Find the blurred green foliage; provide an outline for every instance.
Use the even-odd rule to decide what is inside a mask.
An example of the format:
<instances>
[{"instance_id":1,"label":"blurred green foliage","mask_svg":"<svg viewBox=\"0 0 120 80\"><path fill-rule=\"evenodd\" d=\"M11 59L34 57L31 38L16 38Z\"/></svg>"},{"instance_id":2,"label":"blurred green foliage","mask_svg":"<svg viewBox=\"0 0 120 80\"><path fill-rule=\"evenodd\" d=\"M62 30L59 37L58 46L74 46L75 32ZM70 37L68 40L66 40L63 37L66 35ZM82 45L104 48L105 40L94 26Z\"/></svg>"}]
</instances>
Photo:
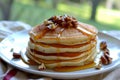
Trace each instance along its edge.
<instances>
[{"instance_id":1,"label":"blurred green foliage","mask_svg":"<svg viewBox=\"0 0 120 80\"><path fill-rule=\"evenodd\" d=\"M51 0L40 0L40 2L39 3L35 3L34 0L15 0L13 5L12 7L12 11L11 20L17 21L16 20L22 21L31 25L34 26L43 22L43 20L47 19L52 16L57 15L62 15L66 14L76 17L79 21L94 25L95 26L100 30L120 30L120 15L119 17L120 11L116 10L109 10L105 9L102 5L99 6L97 12L98 13L97 16L97 22L91 21L89 20L91 12L91 4L88 2L86 2L82 4L78 3L80 4L68 2L67 3L63 0L61 1L65 2L63 3L60 1L58 4L57 8L53 8Z\"/></svg>"}]
</instances>

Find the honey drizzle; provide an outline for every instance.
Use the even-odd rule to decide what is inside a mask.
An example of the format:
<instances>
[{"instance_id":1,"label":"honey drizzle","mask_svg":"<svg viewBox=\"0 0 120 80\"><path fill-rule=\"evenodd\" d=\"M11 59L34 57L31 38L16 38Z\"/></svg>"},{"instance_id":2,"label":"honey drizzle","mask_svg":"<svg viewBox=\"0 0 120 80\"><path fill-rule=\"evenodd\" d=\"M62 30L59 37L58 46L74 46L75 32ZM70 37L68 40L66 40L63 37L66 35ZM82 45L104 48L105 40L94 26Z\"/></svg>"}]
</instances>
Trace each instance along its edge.
<instances>
[{"instance_id":1,"label":"honey drizzle","mask_svg":"<svg viewBox=\"0 0 120 80\"><path fill-rule=\"evenodd\" d=\"M35 44L38 45L40 45L44 47L49 47L50 46L60 48L77 48L90 44L96 43L96 39L92 39L92 40L82 44L70 45L58 44L55 43L49 44L44 43L40 42L34 42L30 37L30 41Z\"/></svg>"},{"instance_id":2,"label":"honey drizzle","mask_svg":"<svg viewBox=\"0 0 120 80\"><path fill-rule=\"evenodd\" d=\"M93 32L86 28L85 25L79 22L78 27L77 25L77 29L81 32L82 32L82 34L86 35L91 39L92 39L92 35L96 33L94 32ZM80 26L79 27L79 25L80 25Z\"/></svg>"},{"instance_id":3,"label":"honey drizzle","mask_svg":"<svg viewBox=\"0 0 120 80\"><path fill-rule=\"evenodd\" d=\"M60 44L60 39L62 32L66 29L62 28L61 28L58 33L57 40L58 44ZM57 48L57 55L60 55L60 48ZM56 65L61 65L59 63ZM59 60L59 57L56 58Z\"/></svg>"},{"instance_id":4,"label":"honey drizzle","mask_svg":"<svg viewBox=\"0 0 120 80\"><path fill-rule=\"evenodd\" d=\"M58 34L57 39L59 45L60 42L60 38L62 33L65 29L66 28L61 28L58 32Z\"/></svg>"},{"instance_id":5,"label":"honey drizzle","mask_svg":"<svg viewBox=\"0 0 120 80\"><path fill-rule=\"evenodd\" d=\"M82 66L70 66L58 67L54 68L55 71L62 72L67 72L80 70L91 68L95 67L96 64L93 62L86 64Z\"/></svg>"},{"instance_id":6,"label":"honey drizzle","mask_svg":"<svg viewBox=\"0 0 120 80\"><path fill-rule=\"evenodd\" d=\"M34 40L42 38L49 30L50 29L46 27L46 28L42 30L39 34L35 35L34 39L35 38L36 39Z\"/></svg>"},{"instance_id":7,"label":"honey drizzle","mask_svg":"<svg viewBox=\"0 0 120 80\"><path fill-rule=\"evenodd\" d=\"M79 22L79 25L83 28L94 34L96 34L96 32L94 32L85 27L86 26L92 26L90 25Z\"/></svg>"},{"instance_id":8,"label":"honey drizzle","mask_svg":"<svg viewBox=\"0 0 120 80\"><path fill-rule=\"evenodd\" d=\"M58 56L69 57L73 57L78 56L86 52L91 50L94 46L90 47L88 50L81 52L64 52L59 54L55 53L48 54L47 52L45 55L45 53L32 49L30 49L32 53L33 51L35 55L36 54L46 56Z\"/></svg>"},{"instance_id":9,"label":"honey drizzle","mask_svg":"<svg viewBox=\"0 0 120 80\"><path fill-rule=\"evenodd\" d=\"M57 41L59 45L60 43L60 39L62 32L66 29L62 28L58 31ZM60 49L58 47L57 49L57 53L60 53Z\"/></svg>"},{"instance_id":10,"label":"honey drizzle","mask_svg":"<svg viewBox=\"0 0 120 80\"><path fill-rule=\"evenodd\" d=\"M82 28L79 26L76 28L85 35L91 36L92 33L83 28Z\"/></svg>"}]
</instances>

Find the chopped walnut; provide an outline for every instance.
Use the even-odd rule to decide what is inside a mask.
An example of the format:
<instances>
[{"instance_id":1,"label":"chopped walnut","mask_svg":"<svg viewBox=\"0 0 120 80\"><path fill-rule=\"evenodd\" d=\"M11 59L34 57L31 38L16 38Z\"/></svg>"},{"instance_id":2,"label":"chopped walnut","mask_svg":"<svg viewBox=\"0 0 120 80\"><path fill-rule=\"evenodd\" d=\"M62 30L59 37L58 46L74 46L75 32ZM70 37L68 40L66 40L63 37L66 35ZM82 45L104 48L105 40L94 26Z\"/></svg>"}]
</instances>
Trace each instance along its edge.
<instances>
[{"instance_id":1,"label":"chopped walnut","mask_svg":"<svg viewBox=\"0 0 120 80\"><path fill-rule=\"evenodd\" d=\"M106 54L102 56L101 57L102 64L106 65L112 63L112 58L107 54Z\"/></svg>"},{"instance_id":2,"label":"chopped walnut","mask_svg":"<svg viewBox=\"0 0 120 80\"><path fill-rule=\"evenodd\" d=\"M102 45L102 49L101 50L103 51L103 55L101 57L102 64L106 65L111 63L112 62L112 58L110 57L110 53L108 47L107 49L107 45L106 42L102 42L100 48Z\"/></svg>"},{"instance_id":3,"label":"chopped walnut","mask_svg":"<svg viewBox=\"0 0 120 80\"><path fill-rule=\"evenodd\" d=\"M106 57L103 55L102 57L101 55L101 59L100 57L102 64L107 65L109 63Z\"/></svg>"},{"instance_id":4,"label":"chopped walnut","mask_svg":"<svg viewBox=\"0 0 120 80\"><path fill-rule=\"evenodd\" d=\"M103 40L100 44L100 50L103 50L107 48L107 43L104 41Z\"/></svg>"},{"instance_id":5,"label":"chopped walnut","mask_svg":"<svg viewBox=\"0 0 120 80\"><path fill-rule=\"evenodd\" d=\"M109 54L104 54L104 55L108 61L108 63L109 65L112 61L112 59Z\"/></svg>"},{"instance_id":6,"label":"chopped walnut","mask_svg":"<svg viewBox=\"0 0 120 80\"><path fill-rule=\"evenodd\" d=\"M20 58L21 56L19 53L13 52L13 58Z\"/></svg>"},{"instance_id":7,"label":"chopped walnut","mask_svg":"<svg viewBox=\"0 0 120 80\"><path fill-rule=\"evenodd\" d=\"M52 30L54 30L57 26L53 24L49 25L47 27Z\"/></svg>"},{"instance_id":8,"label":"chopped walnut","mask_svg":"<svg viewBox=\"0 0 120 80\"><path fill-rule=\"evenodd\" d=\"M46 68L44 64L45 63L40 63L42 64L38 66L38 70L45 70Z\"/></svg>"},{"instance_id":9,"label":"chopped walnut","mask_svg":"<svg viewBox=\"0 0 120 80\"><path fill-rule=\"evenodd\" d=\"M108 48L107 47L107 43L104 41L103 40L100 44L100 49L103 53L103 54L100 59L101 59L102 64L106 65L111 63L112 62L112 58L110 56L110 52Z\"/></svg>"},{"instance_id":10,"label":"chopped walnut","mask_svg":"<svg viewBox=\"0 0 120 80\"><path fill-rule=\"evenodd\" d=\"M48 19L48 21L54 22L52 23L55 24L58 26L64 27L65 28L72 27L76 27L77 25L77 20L73 17L66 15L62 15L64 16L54 16Z\"/></svg>"},{"instance_id":11,"label":"chopped walnut","mask_svg":"<svg viewBox=\"0 0 120 80\"><path fill-rule=\"evenodd\" d=\"M99 69L97 70L101 69L102 65L101 60L99 62L95 67L95 69Z\"/></svg>"},{"instance_id":12,"label":"chopped walnut","mask_svg":"<svg viewBox=\"0 0 120 80\"><path fill-rule=\"evenodd\" d=\"M103 53L106 54L110 55L110 53L109 48L108 50L107 48L103 50Z\"/></svg>"},{"instance_id":13,"label":"chopped walnut","mask_svg":"<svg viewBox=\"0 0 120 80\"><path fill-rule=\"evenodd\" d=\"M45 20L44 23L46 25L47 25L54 24L52 23L54 22Z\"/></svg>"}]
</instances>

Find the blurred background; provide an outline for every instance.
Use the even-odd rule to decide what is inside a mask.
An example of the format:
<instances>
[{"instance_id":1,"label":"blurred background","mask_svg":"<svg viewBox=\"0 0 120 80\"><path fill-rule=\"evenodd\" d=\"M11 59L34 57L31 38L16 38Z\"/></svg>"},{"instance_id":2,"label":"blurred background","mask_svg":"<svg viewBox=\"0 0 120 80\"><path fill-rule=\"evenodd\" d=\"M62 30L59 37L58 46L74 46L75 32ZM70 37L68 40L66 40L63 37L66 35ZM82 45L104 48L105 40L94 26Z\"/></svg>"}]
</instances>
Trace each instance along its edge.
<instances>
[{"instance_id":1,"label":"blurred background","mask_svg":"<svg viewBox=\"0 0 120 80\"><path fill-rule=\"evenodd\" d=\"M0 18L1 22L3 20L20 21L24 22L31 25L32 26L34 26L38 24L42 23L43 20L47 19L52 16L57 15L62 15L67 14L71 16L73 16L79 20L79 21L87 23L95 26L100 30L120 30L120 0L0 0Z\"/></svg>"}]
</instances>

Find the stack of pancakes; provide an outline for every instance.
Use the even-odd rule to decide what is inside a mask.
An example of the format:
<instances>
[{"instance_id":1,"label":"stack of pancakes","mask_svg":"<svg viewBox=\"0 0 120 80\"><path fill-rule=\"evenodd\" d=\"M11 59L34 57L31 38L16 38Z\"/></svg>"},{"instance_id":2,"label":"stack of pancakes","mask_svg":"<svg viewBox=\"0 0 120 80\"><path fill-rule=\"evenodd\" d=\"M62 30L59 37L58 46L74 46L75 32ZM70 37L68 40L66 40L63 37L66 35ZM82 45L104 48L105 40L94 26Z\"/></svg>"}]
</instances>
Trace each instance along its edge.
<instances>
[{"instance_id":1,"label":"stack of pancakes","mask_svg":"<svg viewBox=\"0 0 120 80\"><path fill-rule=\"evenodd\" d=\"M97 30L96 28L92 26L78 21L74 18L70 16L65 15L63 16L54 16L45 21L41 24L34 27L33 28L30 32L30 39L28 43L27 54L28 57L39 64L44 63L47 68L52 69L58 71L72 71L79 70L92 67L94 66L94 60L96 56L97 52L96 49L97 39Z\"/></svg>"}]
</instances>

